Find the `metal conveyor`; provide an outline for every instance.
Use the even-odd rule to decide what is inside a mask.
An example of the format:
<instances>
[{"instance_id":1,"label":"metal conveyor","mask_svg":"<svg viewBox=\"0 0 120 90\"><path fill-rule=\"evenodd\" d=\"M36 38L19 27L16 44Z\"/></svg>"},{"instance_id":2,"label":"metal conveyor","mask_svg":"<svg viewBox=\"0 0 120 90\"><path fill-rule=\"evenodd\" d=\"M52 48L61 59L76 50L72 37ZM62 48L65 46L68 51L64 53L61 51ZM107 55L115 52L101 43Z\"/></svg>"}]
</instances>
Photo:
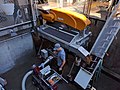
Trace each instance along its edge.
<instances>
[{"instance_id":1,"label":"metal conveyor","mask_svg":"<svg viewBox=\"0 0 120 90\"><path fill-rule=\"evenodd\" d=\"M114 11L113 12L106 22L103 28L96 41L94 45L91 50L91 54L97 55L96 56L101 58L102 60L105 54L109 48L112 42L116 36L116 35L118 32L120 28L120 17L116 17L115 14L116 14L116 10Z\"/></svg>"}]
</instances>

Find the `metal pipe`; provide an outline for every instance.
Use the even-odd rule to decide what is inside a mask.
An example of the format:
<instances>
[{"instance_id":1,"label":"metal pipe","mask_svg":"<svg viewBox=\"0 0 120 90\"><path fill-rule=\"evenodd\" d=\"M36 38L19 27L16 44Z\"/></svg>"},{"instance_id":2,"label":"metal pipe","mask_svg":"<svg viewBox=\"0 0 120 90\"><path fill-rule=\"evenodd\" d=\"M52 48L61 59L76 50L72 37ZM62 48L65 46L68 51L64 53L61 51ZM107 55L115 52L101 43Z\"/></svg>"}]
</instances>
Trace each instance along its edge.
<instances>
[{"instance_id":1,"label":"metal pipe","mask_svg":"<svg viewBox=\"0 0 120 90\"><path fill-rule=\"evenodd\" d=\"M30 0L31 10L32 16L33 26L36 26L36 18L37 20L35 13L35 7L34 6L35 4L33 0Z\"/></svg>"},{"instance_id":2,"label":"metal pipe","mask_svg":"<svg viewBox=\"0 0 120 90\"><path fill-rule=\"evenodd\" d=\"M52 56L51 57L50 55L45 62L40 64L39 67L45 68L43 67L54 58Z\"/></svg>"},{"instance_id":3,"label":"metal pipe","mask_svg":"<svg viewBox=\"0 0 120 90\"><path fill-rule=\"evenodd\" d=\"M7 39L0 41L0 43L6 42L13 39L20 37L22 37L24 35L30 34L30 32L22 34L21 34L14 37L11 37Z\"/></svg>"},{"instance_id":4,"label":"metal pipe","mask_svg":"<svg viewBox=\"0 0 120 90\"><path fill-rule=\"evenodd\" d=\"M28 22L25 22L18 24L13 25L2 28L0 28L0 31L2 31L6 29L10 29L13 28L24 25L32 22L30 21L26 21Z\"/></svg>"}]
</instances>

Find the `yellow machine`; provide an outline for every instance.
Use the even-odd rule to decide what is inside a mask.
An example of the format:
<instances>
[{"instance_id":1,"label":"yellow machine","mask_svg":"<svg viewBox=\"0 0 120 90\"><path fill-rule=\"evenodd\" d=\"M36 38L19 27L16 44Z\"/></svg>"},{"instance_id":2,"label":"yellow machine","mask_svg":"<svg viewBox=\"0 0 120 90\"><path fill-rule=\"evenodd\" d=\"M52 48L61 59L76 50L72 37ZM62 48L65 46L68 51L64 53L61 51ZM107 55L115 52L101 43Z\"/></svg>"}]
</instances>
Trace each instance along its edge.
<instances>
[{"instance_id":1,"label":"yellow machine","mask_svg":"<svg viewBox=\"0 0 120 90\"><path fill-rule=\"evenodd\" d=\"M71 11L66 10L66 9L57 8L55 9L51 9L49 13L44 13L42 12L43 19L44 19L51 22L57 21L68 25L78 30L85 30L83 29L91 23L91 21L87 18L86 17L86 16L82 14L81 14Z\"/></svg>"}]
</instances>

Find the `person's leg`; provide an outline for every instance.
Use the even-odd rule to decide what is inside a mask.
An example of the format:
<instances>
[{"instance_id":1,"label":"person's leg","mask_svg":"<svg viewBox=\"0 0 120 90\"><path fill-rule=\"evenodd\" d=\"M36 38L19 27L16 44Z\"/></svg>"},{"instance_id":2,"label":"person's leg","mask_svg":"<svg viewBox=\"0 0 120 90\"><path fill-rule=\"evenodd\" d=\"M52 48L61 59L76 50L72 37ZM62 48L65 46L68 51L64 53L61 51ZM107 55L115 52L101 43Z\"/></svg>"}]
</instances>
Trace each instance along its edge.
<instances>
[{"instance_id":1,"label":"person's leg","mask_svg":"<svg viewBox=\"0 0 120 90\"><path fill-rule=\"evenodd\" d=\"M58 67L58 74L62 75L63 74L64 66L63 66L62 70L59 70L60 67Z\"/></svg>"},{"instance_id":2,"label":"person's leg","mask_svg":"<svg viewBox=\"0 0 120 90\"><path fill-rule=\"evenodd\" d=\"M58 74L62 75L62 70L59 70L59 67L58 69Z\"/></svg>"},{"instance_id":3,"label":"person's leg","mask_svg":"<svg viewBox=\"0 0 120 90\"><path fill-rule=\"evenodd\" d=\"M59 70L59 66L56 66L55 70L58 74L62 75L62 70Z\"/></svg>"}]
</instances>

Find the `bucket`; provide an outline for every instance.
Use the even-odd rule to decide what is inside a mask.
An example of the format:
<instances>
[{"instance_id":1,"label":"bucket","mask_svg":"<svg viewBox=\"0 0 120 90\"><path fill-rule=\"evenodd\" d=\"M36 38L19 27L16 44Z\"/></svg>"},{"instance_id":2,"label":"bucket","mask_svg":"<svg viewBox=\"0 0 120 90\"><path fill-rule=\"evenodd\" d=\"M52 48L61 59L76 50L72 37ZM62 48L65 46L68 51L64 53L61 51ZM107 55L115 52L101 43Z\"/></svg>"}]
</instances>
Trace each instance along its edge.
<instances>
[{"instance_id":1,"label":"bucket","mask_svg":"<svg viewBox=\"0 0 120 90\"><path fill-rule=\"evenodd\" d=\"M6 15L13 15L14 11L14 4L12 3L7 3L5 4L0 4L0 10L1 8L3 12L4 11Z\"/></svg>"}]
</instances>

